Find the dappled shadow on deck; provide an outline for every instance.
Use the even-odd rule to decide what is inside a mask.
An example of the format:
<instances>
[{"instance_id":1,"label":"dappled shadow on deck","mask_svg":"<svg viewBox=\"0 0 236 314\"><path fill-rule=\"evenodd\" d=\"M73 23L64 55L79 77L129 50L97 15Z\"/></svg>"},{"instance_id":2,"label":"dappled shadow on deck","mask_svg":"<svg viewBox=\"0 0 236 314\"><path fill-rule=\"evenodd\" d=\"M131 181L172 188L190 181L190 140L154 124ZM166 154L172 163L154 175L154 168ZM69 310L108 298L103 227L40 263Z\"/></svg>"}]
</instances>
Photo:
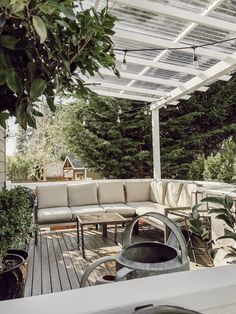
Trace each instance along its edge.
<instances>
[{"instance_id":1,"label":"dappled shadow on deck","mask_svg":"<svg viewBox=\"0 0 236 314\"><path fill-rule=\"evenodd\" d=\"M94 228L85 229L85 249L86 259L83 259L81 250L78 250L77 243L76 230L71 231L41 232L38 239L38 244L35 246L33 239L29 246L29 251L30 255L25 292L25 297L30 296L49 293L62 291L79 288L82 275L86 267L98 258L105 256L115 256L122 248L114 242L114 228L108 228L108 239L102 237L101 231ZM141 225L139 236L133 235L133 242L147 241L147 240L163 242L163 235L161 231L150 226ZM109 262L99 267L90 275L88 285L93 285L97 277L106 274L114 274L115 270L115 262ZM124 229L119 227L117 231L117 240L121 244Z\"/></svg>"}]
</instances>

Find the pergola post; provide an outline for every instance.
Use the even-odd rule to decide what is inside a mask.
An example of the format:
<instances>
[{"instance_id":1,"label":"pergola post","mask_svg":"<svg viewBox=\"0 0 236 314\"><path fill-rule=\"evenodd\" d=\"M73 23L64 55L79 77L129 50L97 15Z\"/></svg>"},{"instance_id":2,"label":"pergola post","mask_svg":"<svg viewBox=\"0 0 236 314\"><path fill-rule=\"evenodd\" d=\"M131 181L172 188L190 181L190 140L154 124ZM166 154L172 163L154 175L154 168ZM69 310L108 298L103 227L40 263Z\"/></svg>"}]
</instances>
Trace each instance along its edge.
<instances>
[{"instance_id":1,"label":"pergola post","mask_svg":"<svg viewBox=\"0 0 236 314\"><path fill-rule=\"evenodd\" d=\"M160 179L161 177L161 171L160 152L160 134L159 115L159 108L156 108L152 110L152 131L153 151L153 169L154 179Z\"/></svg>"}]
</instances>

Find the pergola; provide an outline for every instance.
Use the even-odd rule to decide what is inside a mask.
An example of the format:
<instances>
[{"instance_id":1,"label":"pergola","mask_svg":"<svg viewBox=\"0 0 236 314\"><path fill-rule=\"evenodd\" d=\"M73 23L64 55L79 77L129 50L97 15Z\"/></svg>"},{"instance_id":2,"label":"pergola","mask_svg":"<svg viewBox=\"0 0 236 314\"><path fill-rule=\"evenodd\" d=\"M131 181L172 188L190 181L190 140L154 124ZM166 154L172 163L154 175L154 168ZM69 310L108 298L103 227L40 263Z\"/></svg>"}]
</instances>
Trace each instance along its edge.
<instances>
[{"instance_id":1,"label":"pergola","mask_svg":"<svg viewBox=\"0 0 236 314\"><path fill-rule=\"evenodd\" d=\"M236 0L110 0L108 4L112 14L118 17L114 31L116 32L113 39L116 49L127 50L126 59L127 67L126 71L120 71L121 79L117 78L112 72L106 69L101 70L102 77L86 78L86 83L96 84L90 87L94 92L101 95L142 101L150 104L152 112L154 177L161 178L160 160L159 115L159 109L167 105L177 105L179 99L188 99L194 91L206 91L211 83L217 80L227 81L231 78L230 74L236 69L236 40L228 40L236 36ZM106 5L106 0L84 0L84 7L94 5L98 10ZM117 68L121 69L124 52L116 50ZM196 47L195 51L198 59L198 68L193 68L193 59L194 51L193 47ZM147 50L153 47L160 50ZM128 51L132 49L137 51Z\"/></svg>"}]
</instances>

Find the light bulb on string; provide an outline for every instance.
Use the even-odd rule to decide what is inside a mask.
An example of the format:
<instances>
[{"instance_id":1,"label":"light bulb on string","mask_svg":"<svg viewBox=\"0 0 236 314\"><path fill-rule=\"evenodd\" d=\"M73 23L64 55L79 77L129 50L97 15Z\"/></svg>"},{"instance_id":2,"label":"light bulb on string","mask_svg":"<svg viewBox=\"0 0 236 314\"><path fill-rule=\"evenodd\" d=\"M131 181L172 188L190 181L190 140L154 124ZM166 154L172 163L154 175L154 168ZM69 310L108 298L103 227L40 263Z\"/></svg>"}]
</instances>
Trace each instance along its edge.
<instances>
[{"instance_id":1,"label":"light bulb on string","mask_svg":"<svg viewBox=\"0 0 236 314\"><path fill-rule=\"evenodd\" d=\"M118 123L122 122L120 120L119 114L117 117L117 123Z\"/></svg>"},{"instance_id":2,"label":"light bulb on string","mask_svg":"<svg viewBox=\"0 0 236 314\"><path fill-rule=\"evenodd\" d=\"M197 69L199 65L198 60L198 58L195 51L195 49L197 48L193 47L193 67Z\"/></svg>"},{"instance_id":3,"label":"light bulb on string","mask_svg":"<svg viewBox=\"0 0 236 314\"><path fill-rule=\"evenodd\" d=\"M84 126L86 126L86 122L84 118L82 124Z\"/></svg>"},{"instance_id":4,"label":"light bulb on string","mask_svg":"<svg viewBox=\"0 0 236 314\"><path fill-rule=\"evenodd\" d=\"M144 110L144 115L147 115L148 113L148 111L146 110Z\"/></svg>"},{"instance_id":5,"label":"light bulb on string","mask_svg":"<svg viewBox=\"0 0 236 314\"><path fill-rule=\"evenodd\" d=\"M150 111L148 111L148 115L151 116L152 114L152 112Z\"/></svg>"},{"instance_id":6,"label":"light bulb on string","mask_svg":"<svg viewBox=\"0 0 236 314\"><path fill-rule=\"evenodd\" d=\"M164 109L168 108L167 107L166 103L164 106Z\"/></svg>"},{"instance_id":7,"label":"light bulb on string","mask_svg":"<svg viewBox=\"0 0 236 314\"><path fill-rule=\"evenodd\" d=\"M120 106L119 105L118 114L122 114L122 111Z\"/></svg>"},{"instance_id":8,"label":"light bulb on string","mask_svg":"<svg viewBox=\"0 0 236 314\"><path fill-rule=\"evenodd\" d=\"M127 67L126 57L127 51L126 49L124 52L124 55L123 60L121 66L121 70L126 71Z\"/></svg>"}]
</instances>

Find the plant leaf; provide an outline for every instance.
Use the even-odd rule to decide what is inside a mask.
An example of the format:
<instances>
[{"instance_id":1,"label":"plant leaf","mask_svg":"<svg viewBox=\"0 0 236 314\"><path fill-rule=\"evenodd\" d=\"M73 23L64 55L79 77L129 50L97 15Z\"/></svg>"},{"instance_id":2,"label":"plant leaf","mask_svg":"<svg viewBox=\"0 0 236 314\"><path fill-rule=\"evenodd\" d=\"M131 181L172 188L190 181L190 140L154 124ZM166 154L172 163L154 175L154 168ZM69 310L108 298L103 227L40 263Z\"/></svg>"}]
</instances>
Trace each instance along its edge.
<instances>
[{"instance_id":1,"label":"plant leaf","mask_svg":"<svg viewBox=\"0 0 236 314\"><path fill-rule=\"evenodd\" d=\"M35 30L36 31L40 38L40 43L42 43L46 40L47 36L47 29L45 24L42 19L38 16L33 15L33 23Z\"/></svg>"},{"instance_id":2,"label":"plant leaf","mask_svg":"<svg viewBox=\"0 0 236 314\"><path fill-rule=\"evenodd\" d=\"M38 78L34 80L33 81L30 88L30 98L33 100L37 99L40 95L41 96L46 86L46 84L44 80L40 78Z\"/></svg>"},{"instance_id":3,"label":"plant leaf","mask_svg":"<svg viewBox=\"0 0 236 314\"><path fill-rule=\"evenodd\" d=\"M234 202L234 201L230 196L226 195L225 198L225 200L226 208L230 210L233 206Z\"/></svg>"},{"instance_id":4,"label":"plant leaf","mask_svg":"<svg viewBox=\"0 0 236 314\"><path fill-rule=\"evenodd\" d=\"M16 45L18 41L19 40L14 37L9 35L1 35L0 38L0 42L1 46L3 46L5 48L9 49L14 50Z\"/></svg>"},{"instance_id":5,"label":"plant leaf","mask_svg":"<svg viewBox=\"0 0 236 314\"><path fill-rule=\"evenodd\" d=\"M201 202L206 202L218 204L222 205L224 208L226 204L225 203L225 199L222 197L207 197L203 199L202 198Z\"/></svg>"},{"instance_id":6,"label":"plant leaf","mask_svg":"<svg viewBox=\"0 0 236 314\"><path fill-rule=\"evenodd\" d=\"M9 117L9 113L4 112L0 112L0 124L5 130L6 128L6 121Z\"/></svg>"},{"instance_id":7,"label":"plant leaf","mask_svg":"<svg viewBox=\"0 0 236 314\"><path fill-rule=\"evenodd\" d=\"M11 70L12 71L5 72L6 74L6 82L8 86L12 91L16 93L20 92L22 86L21 85L21 81L17 73Z\"/></svg>"}]
</instances>

